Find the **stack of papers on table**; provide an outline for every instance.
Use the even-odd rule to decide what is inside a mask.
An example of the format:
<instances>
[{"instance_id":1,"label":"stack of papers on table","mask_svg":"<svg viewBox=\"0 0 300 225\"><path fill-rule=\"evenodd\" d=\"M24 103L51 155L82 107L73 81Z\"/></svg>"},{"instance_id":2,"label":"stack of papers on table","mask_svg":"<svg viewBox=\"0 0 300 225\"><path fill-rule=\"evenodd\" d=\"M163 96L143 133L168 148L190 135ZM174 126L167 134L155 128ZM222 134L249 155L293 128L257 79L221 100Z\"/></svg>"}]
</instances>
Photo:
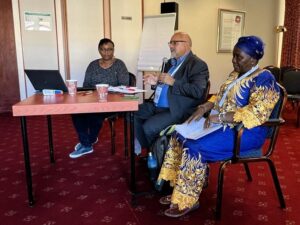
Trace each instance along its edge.
<instances>
[{"instance_id":1,"label":"stack of papers on table","mask_svg":"<svg viewBox=\"0 0 300 225\"><path fill-rule=\"evenodd\" d=\"M127 94L133 94L145 92L145 90L137 88L137 87L121 86L115 86L117 87L110 86L108 89L109 92L115 92Z\"/></svg>"}]
</instances>

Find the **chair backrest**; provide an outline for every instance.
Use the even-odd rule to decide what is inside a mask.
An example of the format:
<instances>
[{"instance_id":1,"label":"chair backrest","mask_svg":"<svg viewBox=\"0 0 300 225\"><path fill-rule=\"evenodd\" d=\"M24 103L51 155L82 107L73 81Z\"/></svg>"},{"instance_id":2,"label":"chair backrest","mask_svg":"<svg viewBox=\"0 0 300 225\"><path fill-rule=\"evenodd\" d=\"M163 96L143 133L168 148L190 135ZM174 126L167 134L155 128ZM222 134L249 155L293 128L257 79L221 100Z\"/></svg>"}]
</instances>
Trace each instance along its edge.
<instances>
[{"instance_id":1,"label":"chair backrest","mask_svg":"<svg viewBox=\"0 0 300 225\"><path fill-rule=\"evenodd\" d=\"M282 84L285 88L288 94L300 94L300 71L289 71L285 73L284 72L282 79Z\"/></svg>"},{"instance_id":2,"label":"chair backrest","mask_svg":"<svg viewBox=\"0 0 300 225\"><path fill-rule=\"evenodd\" d=\"M283 107L285 104L287 97L286 89L280 84L278 83L276 84L279 86L280 90L280 97L273 110L270 117L271 119L276 118L280 118L282 115Z\"/></svg>"},{"instance_id":3,"label":"chair backrest","mask_svg":"<svg viewBox=\"0 0 300 225\"><path fill-rule=\"evenodd\" d=\"M271 114L269 119L280 119L282 117L282 113L286 102L287 100L287 93L284 87L278 83L277 83L280 89L280 97L273 110ZM269 128L268 133L266 138L272 138L276 129L274 127L270 127L272 128Z\"/></svg>"},{"instance_id":4,"label":"chair backrest","mask_svg":"<svg viewBox=\"0 0 300 225\"><path fill-rule=\"evenodd\" d=\"M280 125L284 123L284 120L282 118L282 114L285 104L287 100L287 95L286 91L284 87L278 83L277 83L280 89L280 96L278 101L275 105L273 110L267 122L263 123L268 128L266 137L269 141L265 146L267 150L263 153L264 156L269 157L273 152L276 143L277 137L279 133L279 129ZM242 160L246 160L249 156L251 158L254 157L260 157L262 153L262 149L254 149L251 151L247 153L240 154L240 151L241 139L244 129L239 129L245 127L241 124L240 124L236 126L236 130L238 131L236 138L236 140L234 150L234 154L232 158L232 162L234 163L239 162L242 158Z\"/></svg>"},{"instance_id":5,"label":"chair backrest","mask_svg":"<svg viewBox=\"0 0 300 225\"><path fill-rule=\"evenodd\" d=\"M129 85L133 87L137 86L136 85L136 77L133 73L129 72Z\"/></svg>"},{"instance_id":6,"label":"chair backrest","mask_svg":"<svg viewBox=\"0 0 300 225\"><path fill-rule=\"evenodd\" d=\"M294 71L299 70L297 67L291 66L282 66L281 68L280 66L281 72L281 76L283 76L283 74L290 71Z\"/></svg>"},{"instance_id":7,"label":"chair backrest","mask_svg":"<svg viewBox=\"0 0 300 225\"><path fill-rule=\"evenodd\" d=\"M267 66L263 68L266 69L270 71L273 75L275 78L277 82L281 82L281 69L278 67L271 65Z\"/></svg>"}]
</instances>

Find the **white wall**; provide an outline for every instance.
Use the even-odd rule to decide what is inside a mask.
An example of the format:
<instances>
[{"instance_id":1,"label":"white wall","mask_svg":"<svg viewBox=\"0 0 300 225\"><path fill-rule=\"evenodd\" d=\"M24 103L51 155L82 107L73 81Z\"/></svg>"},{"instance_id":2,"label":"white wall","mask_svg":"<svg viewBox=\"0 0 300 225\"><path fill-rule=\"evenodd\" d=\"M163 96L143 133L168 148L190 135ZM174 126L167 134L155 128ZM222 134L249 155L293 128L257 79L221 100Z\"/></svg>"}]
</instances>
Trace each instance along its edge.
<instances>
[{"instance_id":1,"label":"white wall","mask_svg":"<svg viewBox=\"0 0 300 225\"><path fill-rule=\"evenodd\" d=\"M232 69L231 58L232 58L231 53L217 53L217 37L218 15L218 8L244 11L246 12L245 21L245 35L258 35L263 39L266 45L266 51L263 60L259 63L263 67L270 64L276 64L276 35L274 28L278 22L278 0L209 0L177 0L179 7L179 30L184 31L190 34L193 41L193 52L208 63L210 72L211 84L211 93L218 91L219 87ZM145 11L145 15L152 15L160 13L160 6L161 0L144 0Z\"/></svg>"},{"instance_id":2,"label":"white wall","mask_svg":"<svg viewBox=\"0 0 300 225\"><path fill-rule=\"evenodd\" d=\"M95 59L100 58L98 50L98 46L99 40L103 38L104 35L103 30L103 0L67 0L67 9L68 31L69 52L70 74L70 79L78 79L78 86L82 86L85 74L86 69L88 65L91 61Z\"/></svg>"},{"instance_id":3,"label":"white wall","mask_svg":"<svg viewBox=\"0 0 300 225\"><path fill-rule=\"evenodd\" d=\"M141 0L111 0L111 37L115 44L115 56L123 60L126 65L128 70L134 74L137 74L137 64L139 49L140 38L141 38L142 23Z\"/></svg>"},{"instance_id":4,"label":"white wall","mask_svg":"<svg viewBox=\"0 0 300 225\"><path fill-rule=\"evenodd\" d=\"M142 11L141 0L110 0L111 16L111 38L115 44L115 56L123 60L127 67L128 71L136 75L137 81L137 86L142 88L142 74L137 72L137 64L140 45L141 34L142 28ZM140 99L142 99L142 95L140 95Z\"/></svg>"},{"instance_id":5,"label":"white wall","mask_svg":"<svg viewBox=\"0 0 300 225\"><path fill-rule=\"evenodd\" d=\"M34 93L34 89L28 79L24 73L24 69L58 69L58 57L56 33L55 12L55 7L54 0L44 0L42 3L38 0L25 0L17 2L13 1L14 22L16 27L15 28L16 35L22 35L16 38L19 75L19 79L24 82L20 83L21 94L19 95L23 98L31 95ZM51 31L34 31L25 30L24 21L24 12L41 13L51 13ZM19 64L20 60L23 61ZM22 59L19 58L21 55Z\"/></svg>"}]
</instances>

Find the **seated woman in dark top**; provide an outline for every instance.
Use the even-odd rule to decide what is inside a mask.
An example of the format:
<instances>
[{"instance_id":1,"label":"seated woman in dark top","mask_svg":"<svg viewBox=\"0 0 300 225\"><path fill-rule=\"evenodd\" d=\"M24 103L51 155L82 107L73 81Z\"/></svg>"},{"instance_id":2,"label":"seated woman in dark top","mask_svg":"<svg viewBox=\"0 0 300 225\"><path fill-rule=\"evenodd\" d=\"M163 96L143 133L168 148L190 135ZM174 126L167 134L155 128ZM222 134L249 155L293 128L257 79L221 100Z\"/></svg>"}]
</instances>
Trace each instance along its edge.
<instances>
[{"instance_id":1,"label":"seated woman in dark top","mask_svg":"<svg viewBox=\"0 0 300 225\"><path fill-rule=\"evenodd\" d=\"M91 62L87 68L83 85L83 87L89 87L87 88L95 87L96 84L103 83L111 85L109 86L129 85L129 75L126 67L123 61L114 57L114 43L109 39L105 38L100 40L98 47L98 50L101 56L102 57ZM98 135L103 123L104 119L112 113L90 113L88 114L76 114L72 115L73 123L79 138L79 143L75 145L74 150L68 155L72 158L77 158L83 155L93 152L93 146L98 140Z\"/></svg>"}]
</instances>

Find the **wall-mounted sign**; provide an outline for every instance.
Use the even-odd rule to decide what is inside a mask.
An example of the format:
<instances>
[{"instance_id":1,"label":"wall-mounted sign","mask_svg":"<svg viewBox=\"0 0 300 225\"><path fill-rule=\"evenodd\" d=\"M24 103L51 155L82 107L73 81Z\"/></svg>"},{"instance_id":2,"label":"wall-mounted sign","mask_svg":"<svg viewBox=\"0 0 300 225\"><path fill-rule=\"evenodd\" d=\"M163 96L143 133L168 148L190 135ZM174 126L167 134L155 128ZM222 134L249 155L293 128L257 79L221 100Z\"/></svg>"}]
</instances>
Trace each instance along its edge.
<instances>
[{"instance_id":1,"label":"wall-mounted sign","mask_svg":"<svg viewBox=\"0 0 300 225\"><path fill-rule=\"evenodd\" d=\"M26 12L24 13L25 29L27 31L51 31L52 29L52 25L51 21L52 21L50 13L46 13L30 12Z\"/></svg>"},{"instance_id":2,"label":"wall-mounted sign","mask_svg":"<svg viewBox=\"0 0 300 225\"><path fill-rule=\"evenodd\" d=\"M130 16L121 16L121 19L124 20L132 20L132 17Z\"/></svg>"},{"instance_id":3,"label":"wall-mounted sign","mask_svg":"<svg viewBox=\"0 0 300 225\"><path fill-rule=\"evenodd\" d=\"M232 52L233 48L237 41L239 37L243 36L244 30L245 16L245 12L239 11L220 9L219 10L218 32L218 35L217 52Z\"/></svg>"}]
</instances>

